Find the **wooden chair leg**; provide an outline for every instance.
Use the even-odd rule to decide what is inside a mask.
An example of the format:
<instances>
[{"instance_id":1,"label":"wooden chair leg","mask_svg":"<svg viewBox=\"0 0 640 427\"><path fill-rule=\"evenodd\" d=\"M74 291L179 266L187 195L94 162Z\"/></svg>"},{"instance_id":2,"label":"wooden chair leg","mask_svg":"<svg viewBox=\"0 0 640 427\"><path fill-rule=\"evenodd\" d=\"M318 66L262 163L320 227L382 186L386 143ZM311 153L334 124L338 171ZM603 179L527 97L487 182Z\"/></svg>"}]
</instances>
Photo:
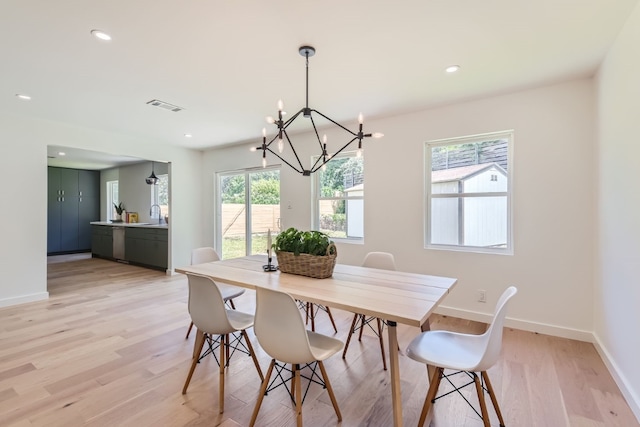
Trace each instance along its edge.
<instances>
[{"instance_id":1,"label":"wooden chair leg","mask_svg":"<svg viewBox=\"0 0 640 427\"><path fill-rule=\"evenodd\" d=\"M195 356L195 354L199 355L201 352L204 344L205 338L204 340L204 335L201 331L197 331L199 335L195 343L194 353L194 357L192 359L192 363L187 378L183 387L182 394L186 394L187 390L193 374L198 363L199 356Z\"/></svg>"},{"instance_id":2,"label":"wooden chair leg","mask_svg":"<svg viewBox=\"0 0 640 427\"><path fill-rule=\"evenodd\" d=\"M260 377L261 381L264 380L264 377L261 369L255 354L253 347L245 330L242 330L241 332L244 338L252 358L255 366Z\"/></svg>"},{"instance_id":3,"label":"wooden chair leg","mask_svg":"<svg viewBox=\"0 0 640 427\"><path fill-rule=\"evenodd\" d=\"M343 352L342 358L344 359L346 358L346 354L348 349L352 334L355 332L355 326L359 315L358 314L354 314L353 320L350 328L345 346Z\"/></svg>"},{"instance_id":4,"label":"wooden chair leg","mask_svg":"<svg viewBox=\"0 0 640 427\"><path fill-rule=\"evenodd\" d=\"M378 329L378 333L380 345L383 364L383 369L387 371L387 367L385 354L383 337L382 322L380 318L376 318L377 322Z\"/></svg>"},{"instance_id":5,"label":"wooden chair leg","mask_svg":"<svg viewBox=\"0 0 640 427\"><path fill-rule=\"evenodd\" d=\"M230 304L231 308L235 310L236 309L235 305L233 301L233 299L229 299L228 301Z\"/></svg>"},{"instance_id":6,"label":"wooden chair leg","mask_svg":"<svg viewBox=\"0 0 640 427\"><path fill-rule=\"evenodd\" d=\"M487 388L489 394L495 410L499 420L500 427L506 427L498 404L497 397L494 392L494 390L490 381L488 375L486 371L481 371L482 378L483 378Z\"/></svg>"},{"instance_id":7,"label":"wooden chair leg","mask_svg":"<svg viewBox=\"0 0 640 427\"><path fill-rule=\"evenodd\" d=\"M318 361L318 366L319 366L330 398L337 416L339 422L342 420L341 412L340 412L336 398L325 369L324 365L322 361Z\"/></svg>"},{"instance_id":8,"label":"wooden chair leg","mask_svg":"<svg viewBox=\"0 0 640 427\"><path fill-rule=\"evenodd\" d=\"M188 328L188 330L186 334L185 339L188 339L191 331L193 327L193 322L190 322L190 324Z\"/></svg>"},{"instance_id":9,"label":"wooden chair leg","mask_svg":"<svg viewBox=\"0 0 640 427\"><path fill-rule=\"evenodd\" d=\"M267 389L272 372L275 365L275 359L272 359L268 369L265 377L262 383L256 403L249 426L252 427L254 426L259 412L260 407Z\"/></svg>"},{"instance_id":10,"label":"wooden chair leg","mask_svg":"<svg viewBox=\"0 0 640 427\"><path fill-rule=\"evenodd\" d=\"M479 377L474 373L472 373L474 380L479 401L484 425L486 427L490 427L490 423L487 409L484 397L484 390L481 385Z\"/></svg>"},{"instance_id":11,"label":"wooden chair leg","mask_svg":"<svg viewBox=\"0 0 640 427\"><path fill-rule=\"evenodd\" d=\"M302 418L302 398L301 387L300 372L300 368L299 364L293 364L294 374L295 389L296 411L296 419L297 427L303 427Z\"/></svg>"},{"instance_id":12,"label":"wooden chair leg","mask_svg":"<svg viewBox=\"0 0 640 427\"><path fill-rule=\"evenodd\" d=\"M420 417L418 424L418 427L424 426L427 416L434 400L442 377L443 372L443 368L437 367L433 375L430 380L430 384Z\"/></svg>"},{"instance_id":13,"label":"wooden chair leg","mask_svg":"<svg viewBox=\"0 0 640 427\"><path fill-rule=\"evenodd\" d=\"M224 334L220 336L220 353L219 376L219 412L221 415L224 411L224 379L225 363L223 362L225 353L225 348L228 355L228 335Z\"/></svg>"},{"instance_id":14,"label":"wooden chair leg","mask_svg":"<svg viewBox=\"0 0 640 427\"><path fill-rule=\"evenodd\" d=\"M194 343L193 355L191 356L196 359L198 359L199 358L204 344L205 338L205 334L200 332L196 329L197 333L195 342ZM200 344L199 341L203 341Z\"/></svg>"},{"instance_id":15,"label":"wooden chair leg","mask_svg":"<svg viewBox=\"0 0 640 427\"><path fill-rule=\"evenodd\" d=\"M333 317L329 307L325 307L328 315L329 317L335 332L335 333L339 332L337 330L336 324Z\"/></svg>"}]
</instances>

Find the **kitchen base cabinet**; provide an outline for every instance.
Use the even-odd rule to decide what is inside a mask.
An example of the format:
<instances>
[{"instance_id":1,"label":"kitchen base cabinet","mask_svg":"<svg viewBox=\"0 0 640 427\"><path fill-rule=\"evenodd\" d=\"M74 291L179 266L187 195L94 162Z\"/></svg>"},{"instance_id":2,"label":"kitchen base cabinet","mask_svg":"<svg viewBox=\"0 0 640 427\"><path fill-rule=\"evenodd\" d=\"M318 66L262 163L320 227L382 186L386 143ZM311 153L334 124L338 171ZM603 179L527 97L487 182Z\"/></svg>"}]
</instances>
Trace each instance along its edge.
<instances>
[{"instance_id":1,"label":"kitchen base cabinet","mask_svg":"<svg viewBox=\"0 0 640 427\"><path fill-rule=\"evenodd\" d=\"M96 257L112 259L113 257L113 228L109 226L92 225L91 227L92 231L91 238L92 255Z\"/></svg>"},{"instance_id":2,"label":"kitchen base cabinet","mask_svg":"<svg viewBox=\"0 0 640 427\"><path fill-rule=\"evenodd\" d=\"M168 266L168 228L119 225L113 225L106 222L101 225L94 222L91 226L92 255L96 257L114 260L161 270L166 270Z\"/></svg>"},{"instance_id":3,"label":"kitchen base cabinet","mask_svg":"<svg viewBox=\"0 0 640 427\"><path fill-rule=\"evenodd\" d=\"M168 234L166 228L126 228L125 233L125 258L127 262L164 270L168 267Z\"/></svg>"}]
</instances>

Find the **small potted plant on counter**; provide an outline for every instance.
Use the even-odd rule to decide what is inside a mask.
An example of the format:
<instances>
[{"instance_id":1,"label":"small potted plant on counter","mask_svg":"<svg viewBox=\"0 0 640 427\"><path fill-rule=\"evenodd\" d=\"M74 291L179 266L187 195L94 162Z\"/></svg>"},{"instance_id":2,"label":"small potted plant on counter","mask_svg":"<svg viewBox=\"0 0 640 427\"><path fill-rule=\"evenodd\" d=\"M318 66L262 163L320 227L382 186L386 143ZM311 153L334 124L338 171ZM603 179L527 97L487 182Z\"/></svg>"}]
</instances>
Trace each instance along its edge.
<instances>
[{"instance_id":1,"label":"small potted plant on counter","mask_svg":"<svg viewBox=\"0 0 640 427\"><path fill-rule=\"evenodd\" d=\"M125 210L125 208L122 202L118 202L120 203L116 205L117 204L113 203L114 206L116 211L116 219L111 221L114 222L122 222L122 215Z\"/></svg>"},{"instance_id":2,"label":"small potted plant on counter","mask_svg":"<svg viewBox=\"0 0 640 427\"><path fill-rule=\"evenodd\" d=\"M326 278L331 276L336 263L337 253L337 249L333 241L324 233L317 231L301 231L292 227L281 233L276 237L275 242L272 246L275 251L278 262L278 266L281 272L301 275L316 278Z\"/></svg>"}]
</instances>

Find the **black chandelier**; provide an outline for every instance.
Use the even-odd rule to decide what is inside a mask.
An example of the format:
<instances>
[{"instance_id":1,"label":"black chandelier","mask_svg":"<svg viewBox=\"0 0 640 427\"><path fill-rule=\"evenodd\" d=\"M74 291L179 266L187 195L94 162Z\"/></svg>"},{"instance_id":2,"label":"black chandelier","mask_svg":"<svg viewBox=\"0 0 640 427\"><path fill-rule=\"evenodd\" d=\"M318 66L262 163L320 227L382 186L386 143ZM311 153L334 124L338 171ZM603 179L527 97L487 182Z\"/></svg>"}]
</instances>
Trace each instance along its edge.
<instances>
[{"instance_id":1,"label":"black chandelier","mask_svg":"<svg viewBox=\"0 0 640 427\"><path fill-rule=\"evenodd\" d=\"M262 145L251 149L253 151L262 150L262 166L266 168L267 162L266 157L267 151L274 155L297 172L305 176L309 176L321 168L355 141L359 141L357 155L361 156L362 140L369 137L381 138L383 133L363 133L363 117L361 113L358 118L359 124L358 132L354 132L318 111L309 107L309 58L315 54L315 48L308 46L300 46L299 51L300 55L305 57L306 63L306 105L287 120L283 120L284 108L282 100L278 102L278 118L267 117L267 123L276 124L278 130L276 135L267 142L266 129L263 129ZM320 151L319 155L311 167L307 169L302 164L286 129L301 115L306 118L310 119ZM337 151L331 154L327 152L327 139L325 134L321 140L312 112L319 115L348 133L351 139ZM285 145L285 138L297 162L297 166L281 157ZM271 146L276 140L277 150L272 150Z\"/></svg>"}]
</instances>

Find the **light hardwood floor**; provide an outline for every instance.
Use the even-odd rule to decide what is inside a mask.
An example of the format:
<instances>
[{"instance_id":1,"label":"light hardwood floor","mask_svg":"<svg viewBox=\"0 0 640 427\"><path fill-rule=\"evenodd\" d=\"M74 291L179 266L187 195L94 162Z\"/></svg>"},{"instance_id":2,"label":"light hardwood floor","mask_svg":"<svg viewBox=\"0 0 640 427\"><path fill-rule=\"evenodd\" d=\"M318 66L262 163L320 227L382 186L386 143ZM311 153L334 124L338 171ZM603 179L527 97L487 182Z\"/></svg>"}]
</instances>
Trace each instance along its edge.
<instances>
[{"instance_id":1,"label":"light hardwood floor","mask_svg":"<svg viewBox=\"0 0 640 427\"><path fill-rule=\"evenodd\" d=\"M190 321L187 310L187 281L183 275L166 276L162 272L96 259L82 259L52 263L48 265L49 300L0 309L0 426L248 426L260 383L250 357L236 353L227 371L225 413L218 414L218 367L211 356L198 365L186 396L180 393L189 368L195 333L186 341L185 334ZM507 426L635 426L639 425L595 350L591 344L505 328L502 358L490 372ZM367 334L360 343L353 340L346 361L337 354L325 362L343 415L343 422L338 424L326 391L312 385L303 407L303 418L306 426L392 426L389 375L382 368L377 339ZM426 368L401 354L400 363L404 421L407 426L416 425L427 387ZM436 402L432 426L482 426L481 422L461 398L453 395ZM257 424L261 426L295 426L294 412L284 389L276 389L265 396ZM477 332L483 330L483 325L458 319L434 316L433 327ZM339 331L336 337L345 340L352 314L332 309ZM249 290L235 302L238 310L253 311L255 294ZM399 340L402 351L419 330L399 325ZM332 335L333 331L324 312L317 320L317 330ZM249 331L264 371L270 362ZM474 390L470 388L466 394L474 402ZM493 426L498 420L489 406Z\"/></svg>"}]
</instances>

